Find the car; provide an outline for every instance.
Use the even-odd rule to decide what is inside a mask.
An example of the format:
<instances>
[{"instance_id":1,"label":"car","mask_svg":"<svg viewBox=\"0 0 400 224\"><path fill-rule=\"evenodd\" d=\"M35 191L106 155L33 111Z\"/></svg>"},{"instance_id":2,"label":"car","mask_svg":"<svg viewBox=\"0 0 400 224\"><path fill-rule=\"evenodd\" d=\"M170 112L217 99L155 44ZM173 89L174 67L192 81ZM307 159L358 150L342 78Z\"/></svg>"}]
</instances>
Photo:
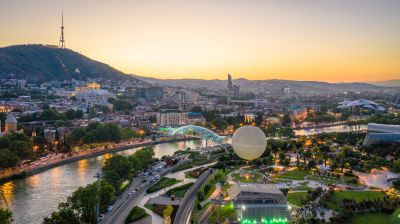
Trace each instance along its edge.
<instances>
[{"instance_id":1,"label":"car","mask_svg":"<svg viewBox=\"0 0 400 224\"><path fill-rule=\"evenodd\" d=\"M140 182L144 183L147 182L147 179L144 179Z\"/></svg>"},{"instance_id":2,"label":"car","mask_svg":"<svg viewBox=\"0 0 400 224\"><path fill-rule=\"evenodd\" d=\"M141 190L140 189L140 187L138 187L134 190L137 191Z\"/></svg>"},{"instance_id":3,"label":"car","mask_svg":"<svg viewBox=\"0 0 400 224\"><path fill-rule=\"evenodd\" d=\"M107 208L107 212L108 212L112 211L113 207L114 206L108 206Z\"/></svg>"},{"instance_id":4,"label":"car","mask_svg":"<svg viewBox=\"0 0 400 224\"><path fill-rule=\"evenodd\" d=\"M137 192L134 190L129 193L134 194Z\"/></svg>"},{"instance_id":5,"label":"car","mask_svg":"<svg viewBox=\"0 0 400 224\"><path fill-rule=\"evenodd\" d=\"M105 215L103 214L102 214L98 217L98 221L102 221L104 219Z\"/></svg>"},{"instance_id":6,"label":"car","mask_svg":"<svg viewBox=\"0 0 400 224\"><path fill-rule=\"evenodd\" d=\"M128 199L132 194L132 192L131 192L129 193L128 194Z\"/></svg>"}]
</instances>

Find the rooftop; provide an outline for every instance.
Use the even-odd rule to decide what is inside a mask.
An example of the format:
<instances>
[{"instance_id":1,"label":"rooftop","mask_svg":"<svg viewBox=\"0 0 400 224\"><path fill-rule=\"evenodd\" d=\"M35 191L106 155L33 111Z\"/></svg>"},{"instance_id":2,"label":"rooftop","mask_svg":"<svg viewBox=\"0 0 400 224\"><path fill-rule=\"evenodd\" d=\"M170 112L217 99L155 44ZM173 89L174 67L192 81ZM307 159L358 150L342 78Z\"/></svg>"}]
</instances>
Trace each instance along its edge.
<instances>
[{"instance_id":1,"label":"rooftop","mask_svg":"<svg viewBox=\"0 0 400 224\"><path fill-rule=\"evenodd\" d=\"M254 192L258 193L275 194L283 195L283 193L279 190L277 186L273 184L258 184L250 183L252 184L246 183L241 183L235 182L228 191L230 196L233 198L237 196L240 192Z\"/></svg>"}]
</instances>

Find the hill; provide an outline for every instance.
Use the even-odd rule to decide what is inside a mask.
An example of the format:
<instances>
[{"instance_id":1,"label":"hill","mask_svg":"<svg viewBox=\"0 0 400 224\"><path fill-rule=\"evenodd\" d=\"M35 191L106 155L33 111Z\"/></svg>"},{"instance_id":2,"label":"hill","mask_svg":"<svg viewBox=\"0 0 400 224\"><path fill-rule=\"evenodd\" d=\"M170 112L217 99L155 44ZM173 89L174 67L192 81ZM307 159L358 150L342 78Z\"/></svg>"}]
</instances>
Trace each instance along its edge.
<instances>
[{"instance_id":1,"label":"hill","mask_svg":"<svg viewBox=\"0 0 400 224\"><path fill-rule=\"evenodd\" d=\"M68 49L63 49L41 45L17 45L0 48L0 77L9 77L11 73L14 78L26 78L31 81L43 82L53 80L61 80L59 81L74 79L81 80L85 80L88 78L98 78L118 80L126 80L139 81L135 78L115 69L108 65L91 59L81 54Z\"/></svg>"},{"instance_id":2,"label":"hill","mask_svg":"<svg viewBox=\"0 0 400 224\"><path fill-rule=\"evenodd\" d=\"M289 86L292 90L325 93L335 93L347 91L373 91L390 90L382 86L366 83L333 83L313 81L277 80L279 79L261 80L251 80L240 78L233 80L233 84L240 85L240 89L244 91L261 92L280 92L283 87ZM150 83L155 83L168 86L179 86L197 88L216 89L227 88L227 80L219 80L183 79L159 79L135 76L137 78Z\"/></svg>"},{"instance_id":3,"label":"hill","mask_svg":"<svg viewBox=\"0 0 400 224\"><path fill-rule=\"evenodd\" d=\"M374 82L373 84L381 86L392 87L400 87L400 79L394 79L385 81Z\"/></svg>"}]
</instances>

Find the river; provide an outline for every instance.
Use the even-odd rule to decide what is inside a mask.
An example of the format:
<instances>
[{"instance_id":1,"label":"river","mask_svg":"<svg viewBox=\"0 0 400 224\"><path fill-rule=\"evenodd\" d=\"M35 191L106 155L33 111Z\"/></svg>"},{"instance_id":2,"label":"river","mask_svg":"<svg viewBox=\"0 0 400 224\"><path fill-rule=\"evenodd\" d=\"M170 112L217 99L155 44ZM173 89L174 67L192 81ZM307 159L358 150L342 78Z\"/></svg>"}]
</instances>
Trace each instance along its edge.
<instances>
[{"instance_id":1,"label":"river","mask_svg":"<svg viewBox=\"0 0 400 224\"><path fill-rule=\"evenodd\" d=\"M4 208L8 206L13 213L14 223L19 224L33 224L42 223L43 218L51 214L51 212L56 210L59 203L65 201L67 197L71 195L78 187L93 183L96 179L93 177L104 164L105 160L114 154L129 155L140 149L140 147L94 157L73 162L57 167L48 170L29 177L8 182L0 186L0 190L4 193L4 197L0 196L0 206ZM160 158L164 155L171 155L176 151L185 149L189 147L193 149L201 146L205 146L205 140L194 140L171 143L158 144L154 146L155 157Z\"/></svg>"}]
</instances>

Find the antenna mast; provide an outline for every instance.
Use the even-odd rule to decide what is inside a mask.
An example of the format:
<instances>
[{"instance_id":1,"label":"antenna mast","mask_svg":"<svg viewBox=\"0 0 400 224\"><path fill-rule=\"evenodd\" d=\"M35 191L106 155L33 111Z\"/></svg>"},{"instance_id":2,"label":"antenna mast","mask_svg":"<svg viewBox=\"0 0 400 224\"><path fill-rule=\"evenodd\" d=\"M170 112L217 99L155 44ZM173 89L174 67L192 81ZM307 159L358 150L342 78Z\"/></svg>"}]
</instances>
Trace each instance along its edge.
<instances>
[{"instance_id":1,"label":"antenna mast","mask_svg":"<svg viewBox=\"0 0 400 224\"><path fill-rule=\"evenodd\" d=\"M60 39L59 46L61 49L65 49L65 45L64 32L63 17L63 12L62 15L62 19L61 34Z\"/></svg>"}]
</instances>

